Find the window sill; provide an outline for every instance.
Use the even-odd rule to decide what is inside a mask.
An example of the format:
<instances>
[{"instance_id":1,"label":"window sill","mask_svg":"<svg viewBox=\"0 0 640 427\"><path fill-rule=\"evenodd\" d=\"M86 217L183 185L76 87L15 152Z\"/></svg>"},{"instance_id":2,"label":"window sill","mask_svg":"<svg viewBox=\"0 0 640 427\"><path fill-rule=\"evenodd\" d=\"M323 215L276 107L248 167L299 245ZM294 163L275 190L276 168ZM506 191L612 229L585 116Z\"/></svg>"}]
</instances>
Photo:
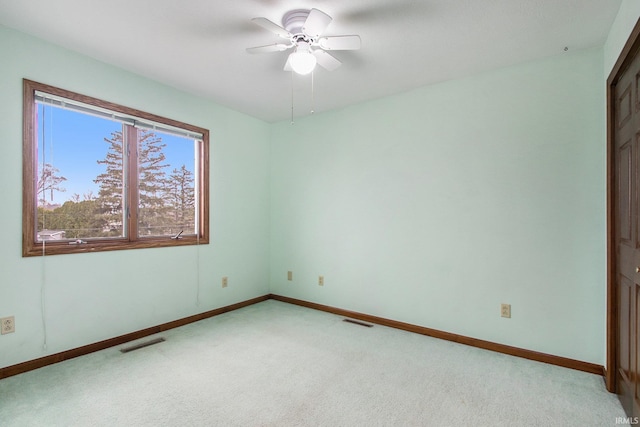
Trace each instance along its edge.
<instances>
[{"instance_id":1,"label":"window sill","mask_svg":"<svg viewBox=\"0 0 640 427\"><path fill-rule=\"evenodd\" d=\"M95 241L88 240L86 243L76 244L72 241L56 242L52 241L38 242L33 242L29 245L23 245L23 257L59 255L68 254L89 253L122 250L185 246L200 245L209 243L208 239L201 238L199 239L195 236L185 236L178 239L171 239L170 237L152 238L145 238L132 242L124 239L120 240L111 239L107 241Z\"/></svg>"}]
</instances>

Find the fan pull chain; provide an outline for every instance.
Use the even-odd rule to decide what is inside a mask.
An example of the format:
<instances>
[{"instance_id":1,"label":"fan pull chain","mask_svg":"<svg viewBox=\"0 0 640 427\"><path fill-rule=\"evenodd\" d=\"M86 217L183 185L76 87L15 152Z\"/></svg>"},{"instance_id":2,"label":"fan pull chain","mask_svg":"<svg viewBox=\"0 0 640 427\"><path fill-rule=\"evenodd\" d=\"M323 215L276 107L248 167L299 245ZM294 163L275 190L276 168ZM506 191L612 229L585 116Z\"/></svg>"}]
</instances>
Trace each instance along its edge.
<instances>
[{"instance_id":1,"label":"fan pull chain","mask_svg":"<svg viewBox=\"0 0 640 427\"><path fill-rule=\"evenodd\" d=\"M311 76L311 109L310 113L313 114L314 114L315 103L314 92L314 77L315 73L316 72L312 71Z\"/></svg>"},{"instance_id":2,"label":"fan pull chain","mask_svg":"<svg viewBox=\"0 0 640 427\"><path fill-rule=\"evenodd\" d=\"M294 123L294 97L293 80L294 76L293 75L293 71L291 71L291 125L295 124Z\"/></svg>"}]
</instances>

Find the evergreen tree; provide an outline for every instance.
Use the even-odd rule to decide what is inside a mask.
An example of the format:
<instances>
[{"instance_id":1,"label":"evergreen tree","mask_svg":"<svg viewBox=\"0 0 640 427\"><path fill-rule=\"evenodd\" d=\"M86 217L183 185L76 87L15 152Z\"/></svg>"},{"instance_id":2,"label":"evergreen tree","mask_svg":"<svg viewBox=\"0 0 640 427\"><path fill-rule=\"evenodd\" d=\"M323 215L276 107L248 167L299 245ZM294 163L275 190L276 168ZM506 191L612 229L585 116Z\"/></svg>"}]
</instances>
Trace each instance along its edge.
<instances>
[{"instance_id":1,"label":"evergreen tree","mask_svg":"<svg viewBox=\"0 0 640 427\"><path fill-rule=\"evenodd\" d=\"M61 206L51 211L41 211L42 215L46 223L47 229L60 230L65 230L65 238L72 239L82 238L101 237L107 235L104 231L105 225L105 220L99 215L100 207L98 200L85 200L80 202L67 201Z\"/></svg>"},{"instance_id":2,"label":"evergreen tree","mask_svg":"<svg viewBox=\"0 0 640 427\"><path fill-rule=\"evenodd\" d=\"M165 202L167 183L165 170L168 165L164 163L166 157L162 150L166 145L154 132L146 130L138 130L137 154L138 162L138 206L130 209L137 209L138 215L139 235L159 235L166 234L163 228L167 223L168 204ZM108 225L113 229L121 229L123 214L123 138L121 131L113 132L110 138L104 138L109 145L105 159L97 161L105 166L105 172L97 176L94 182L99 184L98 198L103 214Z\"/></svg>"},{"instance_id":3,"label":"evergreen tree","mask_svg":"<svg viewBox=\"0 0 640 427\"><path fill-rule=\"evenodd\" d=\"M104 138L104 141L108 143L109 147L105 159L96 161L99 164L105 165L106 169L104 173L98 175L94 181L99 186L98 199L101 216L111 229L122 229L123 207L123 138L121 130L112 133L110 138Z\"/></svg>"},{"instance_id":4,"label":"evergreen tree","mask_svg":"<svg viewBox=\"0 0 640 427\"><path fill-rule=\"evenodd\" d=\"M193 173L187 169L185 165L181 165L180 169L174 169L169 177L168 184L167 197L171 207L173 221L176 227L185 228L194 228L195 212L194 183Z\"/></svg>"},{"instance_id":5,"label":"evergreen tree","mask_svg":"<svg viewBox=\"0 0 640 427\"><path fill-rule=\"evenodd\" d=\"M167 187L166 174L164 170L168 165L164 163L166 157L162 149L167 145L162 143L162 139L153 132L141 129L138 133L138 176L139 198L138 220L139 234L156 235L168 234L162 227L168 224L167 217L169 209L168 205L165 201L165 191Z\"/></svg>"}]
</instances>

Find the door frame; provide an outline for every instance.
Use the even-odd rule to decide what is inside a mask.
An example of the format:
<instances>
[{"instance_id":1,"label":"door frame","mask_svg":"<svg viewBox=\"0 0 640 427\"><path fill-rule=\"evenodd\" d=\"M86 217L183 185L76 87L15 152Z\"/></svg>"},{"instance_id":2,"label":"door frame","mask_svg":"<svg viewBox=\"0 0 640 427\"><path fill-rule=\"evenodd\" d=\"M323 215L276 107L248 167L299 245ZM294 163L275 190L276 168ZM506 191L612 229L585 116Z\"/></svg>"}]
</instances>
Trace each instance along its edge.
<instances>
[{"instance_id":1,"label":"door frame","mask_svg":"<svg viewBox=\"0 0 640 427\"><path fill-rule=\"evenodd\" d=\"M623 73L631 63L636 53L640 51L640 19L638 19L607 80L606 101L607 151L606 150L607 180L607 315L607 355L605 374L606 389L611 392L616 392L617 386L616 382L617 374L617 351L619 339L618 334L618 301L616 281L617 273L617 252L615 239L616 235L616 226L615 219L616 215L615 194L616 177L615 160L615 87Z\"/></svg>"}]
</instances>

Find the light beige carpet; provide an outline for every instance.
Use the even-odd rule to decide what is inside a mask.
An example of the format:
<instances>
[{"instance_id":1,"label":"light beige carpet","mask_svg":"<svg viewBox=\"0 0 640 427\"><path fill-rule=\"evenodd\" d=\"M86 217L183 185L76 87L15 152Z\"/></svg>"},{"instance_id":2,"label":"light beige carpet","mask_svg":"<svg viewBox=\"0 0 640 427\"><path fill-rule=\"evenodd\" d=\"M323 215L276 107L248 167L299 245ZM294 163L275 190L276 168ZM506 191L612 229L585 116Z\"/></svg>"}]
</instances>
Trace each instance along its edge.
<instances>
[{"instance_id":1,"label":"light beige carpet","mask_svg":"<svg viewBox=\"0 0 640 427\"><path fill-rule=\"evenodd\" d=\"M368 328L344 322L342 317L271 300L160 334L167 341L125 354L115 347L0 381L0 425L5 426L452 426L616 426L616 417L625 416L616 396L606 392L602 377L491 352L376 325Z\"/></svg>"}]
</instances>

